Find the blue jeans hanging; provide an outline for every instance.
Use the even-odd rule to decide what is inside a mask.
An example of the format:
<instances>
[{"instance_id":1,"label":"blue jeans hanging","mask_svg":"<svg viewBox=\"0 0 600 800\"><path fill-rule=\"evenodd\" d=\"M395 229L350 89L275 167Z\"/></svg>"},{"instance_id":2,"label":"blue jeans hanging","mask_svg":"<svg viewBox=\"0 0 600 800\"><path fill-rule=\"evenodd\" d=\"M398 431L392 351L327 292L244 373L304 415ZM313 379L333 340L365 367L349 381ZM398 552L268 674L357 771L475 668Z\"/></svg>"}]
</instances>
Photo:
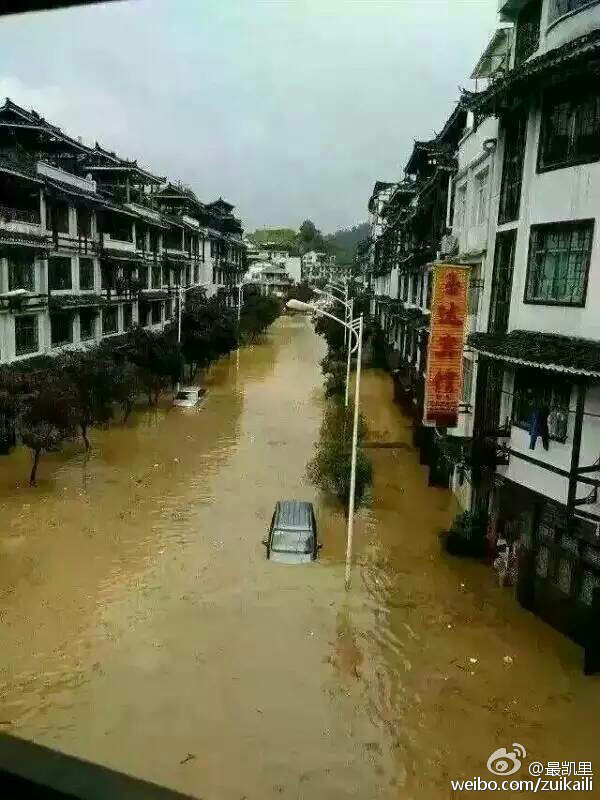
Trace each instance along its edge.
<instances>
[{"instance_id":1,"label":"blue jeans hanging","mask_svg":"<svg viewBox=\"0 0 600 800\"><path fill-rule=\"evenodd\" d=\"M544 450L548 450L549 446L548 413L546 409L541 409L534 412L531 417L530 424L530 449L535 450L537 439L541 437Z\"/></svg>"}]
</instances>

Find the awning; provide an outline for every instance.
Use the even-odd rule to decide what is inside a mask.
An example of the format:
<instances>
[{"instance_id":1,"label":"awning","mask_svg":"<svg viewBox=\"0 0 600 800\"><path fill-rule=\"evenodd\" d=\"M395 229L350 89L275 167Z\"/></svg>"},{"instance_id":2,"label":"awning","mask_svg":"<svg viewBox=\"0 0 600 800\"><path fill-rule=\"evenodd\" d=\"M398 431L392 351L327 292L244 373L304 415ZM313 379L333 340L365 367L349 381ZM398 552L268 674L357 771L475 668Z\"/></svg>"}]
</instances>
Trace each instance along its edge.
<instances>
[{"instance_id":1,"label":"awning","mask_svg":"<svg viewBox=\"0 0 600 800\"><path fill-rule=\"evenodd\" d=\"M600 378L600 341L561 335L522 330L515 330L508 333L473 333L468 338L468 344L481 355L520 366L529 367L588 377Z\"/></svg>"}]
</instances>

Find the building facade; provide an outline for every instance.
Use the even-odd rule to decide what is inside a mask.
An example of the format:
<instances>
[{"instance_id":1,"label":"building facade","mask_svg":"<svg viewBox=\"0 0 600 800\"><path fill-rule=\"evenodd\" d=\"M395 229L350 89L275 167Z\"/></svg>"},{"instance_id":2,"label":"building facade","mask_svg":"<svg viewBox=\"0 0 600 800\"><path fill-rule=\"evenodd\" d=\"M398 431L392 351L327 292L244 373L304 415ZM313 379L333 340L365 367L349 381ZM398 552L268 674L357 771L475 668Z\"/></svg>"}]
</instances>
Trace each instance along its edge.
<instances>
[{"instance_id":1,"label":"building facade","mask_svg":"<svg viewBox=\"0 0 600 800\"><path fill-rule=\"evenodd\" d=\"M175 185L98 146L89 147L71 138L33 111L27 111L7 99L0 109L0 365L67 348L85 346L126 331L135 324L159 330L175 315L180 288L204 287L209 295L227 291L240 282L247 265L240 221L233 215L233 206L222 200L203 205L190 189Z\"/></svg>"},{"instance_id":2,"label":"building facade","mask_svg":"<svg viewBox=\"0 0 600 800\"><path fill-rule=\"evenodd\" d=\"M473 71L474 90L464 92L453 115L433 141L416 143L402 180L392 184L378 213L380 227L372 234L369 282L373 292L373 309L384 328L390 348L398 353L395 375L398 394L415 413L415 436L433 483L451 486L463 508L486 515L489 540L505 539L518 565L517 593L521 603L579 642L585 643L593 616L593 604L600 601L600 276L600 58L600 2L584 0L503 0L499 3L500 25ZM420 373L426 372L427 302L427 273L439 261L468 265L470 272L469 302L458 426L443 431L423 426L419 391ZM432 179L439 183L431 217L426 222L425 194ZM440 224L444 193L446 213L443 231ZM419 240L430 252L416 250Z\"/></svg>"}]
</instances>

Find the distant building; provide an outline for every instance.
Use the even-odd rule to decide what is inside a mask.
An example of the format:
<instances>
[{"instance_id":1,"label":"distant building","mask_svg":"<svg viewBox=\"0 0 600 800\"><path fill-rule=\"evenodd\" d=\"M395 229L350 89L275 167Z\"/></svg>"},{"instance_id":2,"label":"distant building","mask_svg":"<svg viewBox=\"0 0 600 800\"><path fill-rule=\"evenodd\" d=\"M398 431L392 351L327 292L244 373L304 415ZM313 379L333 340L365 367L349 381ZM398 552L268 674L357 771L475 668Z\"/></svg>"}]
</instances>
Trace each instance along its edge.
<instances>
[{"instance_id":1,"label":"distant building","mask_svg":"<svg viewBox=\"0 0 600 800\"><path fill-rule=\"evenodd\" d=\"M275 243L267 242L263 245L257 246L247 239L247 256L249 268L246 280L259 286L264 295L274 294L282 297L294 283L294 279L290 273L292 271L298 275L300 271L300 258L292 255L286 250L275 249Z\"/></svg>"},{"instance_id":2,"label":"distant building","mask_svg":"<svg viewBox=\"0 0 600 800\"><path fill-rule=\"evenodd\" d=\"M312 282L330 279L335 271L336 261L335 256L331 256L324 252L310 251L301 256L301 277L302 281L311 283Z\"/></svg>"}]
</instances>

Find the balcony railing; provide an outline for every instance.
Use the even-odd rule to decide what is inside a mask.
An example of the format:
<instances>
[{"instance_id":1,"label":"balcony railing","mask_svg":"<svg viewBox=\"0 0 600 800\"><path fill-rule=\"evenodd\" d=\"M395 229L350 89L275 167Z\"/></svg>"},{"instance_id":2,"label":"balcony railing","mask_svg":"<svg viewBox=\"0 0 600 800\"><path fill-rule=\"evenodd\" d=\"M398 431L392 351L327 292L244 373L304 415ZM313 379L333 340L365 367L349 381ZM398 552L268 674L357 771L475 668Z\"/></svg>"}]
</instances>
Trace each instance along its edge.
<instances>
[{"instance_id":1,"label":"balcony railing","mask_svg":"<svg viewBox=\"0 0 600 800\"><path fill-rule=\"evenodd\" d=\"M0 205L0 222L22 222L39 225L41 222L39 211L36 211L28 209L21 209Z\"/></svg>"}]
</instances>

